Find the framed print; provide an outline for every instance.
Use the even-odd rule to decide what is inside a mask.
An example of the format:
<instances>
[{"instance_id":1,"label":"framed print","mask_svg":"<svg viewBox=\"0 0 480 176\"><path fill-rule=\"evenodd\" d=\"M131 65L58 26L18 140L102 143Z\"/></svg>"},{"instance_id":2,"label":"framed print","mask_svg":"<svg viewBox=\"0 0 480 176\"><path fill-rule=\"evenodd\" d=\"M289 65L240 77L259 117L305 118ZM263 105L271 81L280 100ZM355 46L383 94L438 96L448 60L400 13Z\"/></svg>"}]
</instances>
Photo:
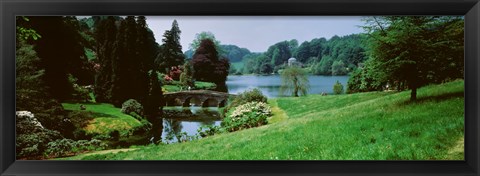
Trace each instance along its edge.
<instances>
[{"instance_id":1,"label":"framed print","mask_svg":"<svg viewBox=\"0 0 480 176\"><path fill-rule=\"evenodd\" d=\"M249 1L122 1L1 1L2 21L0 100L1 123L0 162L1 175L300 175L479 175L478 114L479 5L477 0L461 1L330 1L326 0L278 1L255 0Z\"/></svg>"}]
</instances>

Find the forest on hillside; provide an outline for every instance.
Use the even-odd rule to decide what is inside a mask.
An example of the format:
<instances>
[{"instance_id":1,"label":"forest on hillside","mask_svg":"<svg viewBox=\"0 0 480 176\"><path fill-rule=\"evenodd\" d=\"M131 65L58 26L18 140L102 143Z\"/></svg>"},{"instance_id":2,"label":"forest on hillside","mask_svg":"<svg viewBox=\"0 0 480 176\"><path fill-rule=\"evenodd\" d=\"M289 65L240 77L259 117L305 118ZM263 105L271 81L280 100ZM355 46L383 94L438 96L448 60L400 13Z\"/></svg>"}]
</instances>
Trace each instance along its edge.
<instances>
[{"instance_id":1,"label":"forest on hillside","mask_svg":"<svg viewBox=\"0 0 480 176\"><path fill-rule=\"evenodd\" d=\"M227 45L219 44L220 52L222 56L228 58L231 63L236 63L241 62L243 66L238 68L231 67L230 74L240 75L243 74L254 74L261 75L278 74L278 71L284 69L287 65L287 60L291 58L295 58L300 62L302 67L308 69L309 74L318 75L347 75L352 72L367 59L365 39L367 37L363 34L353 34L345 36L334 36L328 40L324 38L315 38L310 41L305 41L300 44L296 39L285 41L281 41L270 46L266 52L251 52L247 49L234 45ZM193 55L191 48L184 53L187 59ZM198 35L206 35L211 38L216 39L212 33L205 32Z\"/></svg>"}]
</instances>

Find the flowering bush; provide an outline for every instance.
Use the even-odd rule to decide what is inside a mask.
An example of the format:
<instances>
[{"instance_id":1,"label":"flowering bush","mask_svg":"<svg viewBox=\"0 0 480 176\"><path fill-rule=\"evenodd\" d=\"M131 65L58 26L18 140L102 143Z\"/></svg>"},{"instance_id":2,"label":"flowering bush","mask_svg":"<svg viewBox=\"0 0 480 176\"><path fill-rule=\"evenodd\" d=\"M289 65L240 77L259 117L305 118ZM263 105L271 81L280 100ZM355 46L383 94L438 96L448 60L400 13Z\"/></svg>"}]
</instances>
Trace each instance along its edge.
<instances>
[{"instance_id":1,"label":"flowering bush","mask_svg":"<svg viewBox=\"0 0 480 176\"><path fill-rule=\"evenodd\" d=\"M267 101L267 97L264 95L263 94L260 89L256 88L253 89L244 91L244 92L238 94L224 110L224 114L225 113L238 106L249 102L262 102L266 103Z\"/></svg>"},{"instance_id":2,"label":"flowering bush","mask_svg":"<svg viewBox=\"0 0 480 176\"><path fill-rule=\"evenodd\" d=\"M180 78L181 73L183 72L181 67L179 66L175 66L171 67L171 68L169 72L169 77L174 80L179 80Z\"/></svg>"},{"instance_id":3,"label":"flowering bush","mask_svg":"<svg viewBox=\"0 0 480 176\"><path fill-rule=\"evenodd\" d=\"M57 131L50 130L46 128L36 119L34 114L29 111L16 111L16 150L17 158L22 158L37 159L41 157L43 153L47 148L47 143L62 138L61 134Z\"/></svg>"},{"instance_id":4,"label":"flowering bush","mask_svg":"<svg viewBox=\"0 0 480 176\"><path fill-rule=\"evenodd\" d=\"M244 104L237 107L230 113L225 117L222 123L222 127L226 128L228 132L235 131L243 129L255 127L267 124L267 117L271 116L272 114L270 107L266 103L262 102L250 102L245 104Z\"/></svg>"},{"instance_id":5,"label":"flowering bush","mask_svg":"<svg viewBox=\"0 0 480 176\"><path fill-rule=\"evenodd\" d=\"M166 75L164 76L164 80L167 84L168 83L174 80L168 75Z\"/></svg>"}]
</instances>

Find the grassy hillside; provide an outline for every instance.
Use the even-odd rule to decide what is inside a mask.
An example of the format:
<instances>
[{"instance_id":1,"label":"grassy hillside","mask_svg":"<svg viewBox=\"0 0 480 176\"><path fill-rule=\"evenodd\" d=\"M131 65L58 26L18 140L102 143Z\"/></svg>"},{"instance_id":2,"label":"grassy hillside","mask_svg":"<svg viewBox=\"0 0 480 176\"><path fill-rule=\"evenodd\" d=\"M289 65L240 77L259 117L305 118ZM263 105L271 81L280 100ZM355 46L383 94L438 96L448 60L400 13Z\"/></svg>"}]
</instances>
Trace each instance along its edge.
<instances>
[{"instance_id":1,"label":"grassy hillside","mask_svg":"<svg viewBox=\"0 0 480 176\"><path fill-rule=\"evenodd\" d=\"M86 107L86 111L94 112L94 119L85 127L85 131L89 134L95 133L100 134L108 134L115 130L119 131L123 135L130 129L137 126L141 126L141 123L133 117L129 115L122 113L120 108L115 108L112 104L100 103L62 103L63 107L67 110L77 111L81 111L79 106L82 104Z\"/></svg>"},{"instance_id":2,"label":"grassy hillside","mask_svg":"<svg viewBox=\"0 0 480 176\"><path fill-rule=\"evenodd\" d=\"M398 92L376 92L345 95L332 95L326 96L314 95L296 98L280 98L268 102L275 107L275 115L272 119L275 123L260 127L231 133L212 136L200 140L184 143L142 147L138 150L106 154L94 154L77 156L69 159L79 159L94 160L98 159L131 160L227 160L235 159L250 160L430 160L463 159L464 113L464 81L455 81L445 84L424 87L418 90L418 102L409 102L410 91Z\"/></svg>"}]
</instances>

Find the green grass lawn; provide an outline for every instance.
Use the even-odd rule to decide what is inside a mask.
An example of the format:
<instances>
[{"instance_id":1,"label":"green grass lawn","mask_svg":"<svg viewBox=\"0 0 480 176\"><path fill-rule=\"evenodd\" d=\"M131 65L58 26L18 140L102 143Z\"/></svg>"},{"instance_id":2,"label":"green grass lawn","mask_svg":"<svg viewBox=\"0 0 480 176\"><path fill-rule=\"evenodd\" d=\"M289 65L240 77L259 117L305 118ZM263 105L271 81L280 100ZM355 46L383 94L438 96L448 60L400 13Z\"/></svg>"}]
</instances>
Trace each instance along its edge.
<instances>
[{"instance_id":1,"label":"green grass lawn","mask_svg":"<svg viewBox=\"0 0 480 176\"><path fill-rule=\"evenodd\" d=\"M398 92L375 92L344 95L311 95L304 97L286 97L268 101L273 107L274 117L270 118L271 123L265 126L224 134L217 135L190 142L164 145L142 147L136 150L114 153L76 156L68 159L76 159L95 160L99 159L118 160L440 160L463 159L464 115L464 81L455 81L445 84L424 87L418 90L418 102L409 102L410 91Z\"/></svg>"},{"instance_id":2,"label":"green grass lawn","mask_svg":"<svg viewBox=\"0 0 480 176\"><path fill-rule=\"evenodd\" d=\"M80 111L80 105L82 104L86 106L86 111L90 111L94 113L94 119L90 123L90 124L85 127L86 132L91 134L93 133L104 134L108 134L114 130L118 130L121 134L125 134L128 130L136 126L140 126L142 124L133 117L129 115L122 113L120 108L117 108L110 104L102 103L62 103L63 107L67 110Z\"/></svg>"}]
</instances>

